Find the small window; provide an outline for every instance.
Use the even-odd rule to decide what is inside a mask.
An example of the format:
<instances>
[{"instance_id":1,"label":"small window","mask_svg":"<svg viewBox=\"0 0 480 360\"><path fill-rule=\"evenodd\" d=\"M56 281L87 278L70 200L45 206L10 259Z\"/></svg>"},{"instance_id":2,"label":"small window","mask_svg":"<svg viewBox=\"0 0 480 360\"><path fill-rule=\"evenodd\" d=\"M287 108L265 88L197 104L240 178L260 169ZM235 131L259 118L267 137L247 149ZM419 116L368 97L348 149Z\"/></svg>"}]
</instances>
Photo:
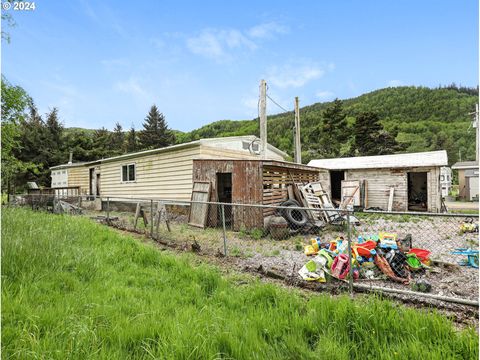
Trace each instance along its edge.
<instances>
[{"instance_id":1,"label":"small window","mask_svg":"<svg viewBox=\"0 0 480 360\"><path fill-rule=\"evenodd\" d=\"M444 181L445 180L444 175L441 175L440 177L441 181Z\"/></svg>"},{"instance_id":2,"label":"small window","mask_svg":"<svg viewBox=\"0 0 480 360\"><path fill-rule=\"evenodd\" d=\"M62 174L65 174L66 172L66 170L64 170L63 169Z\"/></svg>"},{"instance_id":3,"label":"small window","mask_svg":"<svg viewBox=\"0 0 480 360\"><path fill-rule=\"evenodd\" d=\"M136 177L135 170L135 164L129 164L127 165L123 165L122 168L122 182L124 182L135 181Z\"/></svg>"}]
</instances>

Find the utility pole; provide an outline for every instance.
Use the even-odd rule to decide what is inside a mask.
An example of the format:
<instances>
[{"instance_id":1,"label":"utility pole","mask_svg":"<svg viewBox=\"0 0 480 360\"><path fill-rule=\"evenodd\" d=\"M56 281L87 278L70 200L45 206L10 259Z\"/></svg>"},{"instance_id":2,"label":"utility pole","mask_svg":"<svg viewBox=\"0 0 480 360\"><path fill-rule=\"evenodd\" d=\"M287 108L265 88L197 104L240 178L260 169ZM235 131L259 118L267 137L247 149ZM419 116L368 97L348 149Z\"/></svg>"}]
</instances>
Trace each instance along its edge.
<instances>
[{"instance_id":1,"label":"utility pole","mask_svg":"<svg viewBox=\"0 0 480 360\"><path fill-rule=\"evenodd\" d=\"M260 94L259 109L260 129L261 151L261 157L266 160L267 146L267 127L266 104L266 81L262 79L260 82Z\"/></svg>"},{"instance_id":2,"label":"utility pole","mask_svg":"<svg viewBox=\"0 0 480 360\"><path fill-rule=\"evenodd\" d=\"M301 164L302 163L301 154L301 150L300 129L300 123L299 102L299 98L295 96L294 108L295 106L295 116L294 137L294 142L295 146L294 155L294 159L295 163Z\"/></svg>"},{"instance_id":3,"label":"utility pole","mask_svg":"<svg viewBox=\"0 0 480 360\"><path fill-rule=\"evenodd\" d=\"M476 134L475 153L475 159L478 163L479 157L479 105L477 102L475 112L469 113L469 115L474 115L474 119L472 123L472 127L475 128Z\"/></svg>"},{"instance_id":4,"label":"utility pole","mask_svg":"<svg viewBox=\"0 0 480 360\"><path fill-rule=\"evenodd\" d=\"M479 159L479 118L479 105L477 102L476 107L474 124L475 129L476 127L476 157L475 159L478 163Z\"/></svg>"}]
</instances>

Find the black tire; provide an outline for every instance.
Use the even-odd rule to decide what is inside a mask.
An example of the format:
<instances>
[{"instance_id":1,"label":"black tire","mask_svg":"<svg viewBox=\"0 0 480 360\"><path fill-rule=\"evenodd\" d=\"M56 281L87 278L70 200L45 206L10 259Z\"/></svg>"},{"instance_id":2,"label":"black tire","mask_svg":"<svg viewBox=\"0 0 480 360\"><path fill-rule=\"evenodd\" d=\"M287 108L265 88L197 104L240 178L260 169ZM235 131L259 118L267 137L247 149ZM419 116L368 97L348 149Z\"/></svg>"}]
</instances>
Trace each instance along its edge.
<instances>
[{"instance_id":1,"label":"black tire","mask_svg":"<svg viewBox=\"0 0 480 360\"><path fill-rule=\"evenodd\" d=\"M308 221L307 213L303 210L295 209L282 209L281 214L289 223L291 227L296 228L300 228L306 225ZM293 200L288 200L281 204L281 206L290 207L300 207L300 205L297 201Z\"/></svg>"}]
</instances>

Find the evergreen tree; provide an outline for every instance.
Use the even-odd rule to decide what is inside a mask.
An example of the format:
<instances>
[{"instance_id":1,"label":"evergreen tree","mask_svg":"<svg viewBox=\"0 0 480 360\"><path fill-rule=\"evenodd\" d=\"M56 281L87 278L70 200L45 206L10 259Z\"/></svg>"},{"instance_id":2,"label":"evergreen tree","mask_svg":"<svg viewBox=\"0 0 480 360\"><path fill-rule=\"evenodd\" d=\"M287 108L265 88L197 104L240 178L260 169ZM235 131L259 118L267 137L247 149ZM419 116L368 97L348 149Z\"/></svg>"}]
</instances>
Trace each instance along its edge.
<instances>
[{"instance_id":1,"label":"evergreen tree","mask_svg":"<svg viewBox=\"0 0 480 360\"><path fill-rule=\"evenodd\" d=\"M143 124L144 129L140 132L139 137L140 145L142 149L149 149L165 147L170 145L174 143L174 137L166 122L164 115L160 113L156 105L153 105L150 110Z\"/></svg>"},{"instance_id":2,"label":"evergreen tree","mask_svg":"<svg viewBox=\"0 0 480 360\"><path fill-rule=\"evenodd\" d=\"M92 150L91 154L94 159L100 159L110 157L112 154L110 146L110 133L106 128L102 127L101 129L96 130L93 136L93 143Z\"/></svg>"},{"instance_id":3,"label":"evergreen tree","mask_svg":"<svg viewBox=\"0 0 480 360\"><path fill-rule=\"evenodd\" d=\"M123 133L123 129L121 125L117 122L113 131L113 132L110 137L110 148L112 153L118 155L122 153L125 139L125 134Z\"/></svg>"},{"instance_id":4,"label":"evergreen tree","mask_svg":"<svg viewBox=\"0 0 480 360\"><path fill-rule=\"evenodd\" d=\"M46 122L46 130L47 142L43 146L47 148L50 153L49 159L45 159L45 164L49 167L66 161L66 157L63 151L63 131L64 129L58 117L58 108L53 108L50 113L46 114L47 119Z\"/></svg>"},{"instance_id":5,"label":"evergreen tree","mask_svg":"<svg viewBox=\"0 0 480 360\"><path fill-rule=\"evenodd\" d=\"M138 143L137 133L133 125L132 126L127 135L126 136L124 151L126 153L136 152L139 148Z\"/></svg>"},{"instance_id":6,"label":"evergreen tree","mask_svg":"<svg viewBox=\"0 0 480 360\"><path fill-rule=\"evenodd\" d=\"M400 148L396 141L394 136L385 130L380 123L378 114L371 112L363 112L358 115L354 126L355 140L355 147L357 155L365 156L372 155L380 155L391 154L401 149Z\"/></svg>"},{"instance_id":7,"label":"evergreen tree","mask_svg":"<svg viewBox=\"0 0 480 360\"><path fill-rule=\"evenodd\" d=\"M350 147L346 145L350 136L351 132L347 122L346 115L343 109L343 104L341 100L336 99L322 112L322 121L316 125L309 135L310 149L316 155L325 158L331 158L346 155L346 153Z\"/></svg>"}]
</instances>

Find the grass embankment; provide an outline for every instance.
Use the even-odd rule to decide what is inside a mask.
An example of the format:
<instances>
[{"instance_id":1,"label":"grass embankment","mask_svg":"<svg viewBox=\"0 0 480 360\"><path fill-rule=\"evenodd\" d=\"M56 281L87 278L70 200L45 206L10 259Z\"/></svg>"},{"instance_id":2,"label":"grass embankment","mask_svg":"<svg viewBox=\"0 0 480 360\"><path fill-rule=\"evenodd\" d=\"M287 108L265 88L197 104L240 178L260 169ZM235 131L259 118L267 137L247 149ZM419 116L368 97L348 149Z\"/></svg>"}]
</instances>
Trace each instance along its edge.
<instances>
[{"instance_id":1,"label":"grass embankment","mask_svg":"<svg viewBox=\"0 0 480 360\"><path fill-rule=\"evenodd\" d=\"M369 358L388 359L453 358L478 359L478 339L475 330L456 331L448 320L437 314L425 314L377 299L354 303L346 297L330 298L325 295L311 295L307 299L299 293L239 276L222 277L216 269L205 265L196 266L190 257L170 255L86 219L52 215L20 209L4 209L2 217L2 358L107 359L152 358L212 359L217 358L256 359L262 358L329 359Z\"/></svg>"}]
</instances>

